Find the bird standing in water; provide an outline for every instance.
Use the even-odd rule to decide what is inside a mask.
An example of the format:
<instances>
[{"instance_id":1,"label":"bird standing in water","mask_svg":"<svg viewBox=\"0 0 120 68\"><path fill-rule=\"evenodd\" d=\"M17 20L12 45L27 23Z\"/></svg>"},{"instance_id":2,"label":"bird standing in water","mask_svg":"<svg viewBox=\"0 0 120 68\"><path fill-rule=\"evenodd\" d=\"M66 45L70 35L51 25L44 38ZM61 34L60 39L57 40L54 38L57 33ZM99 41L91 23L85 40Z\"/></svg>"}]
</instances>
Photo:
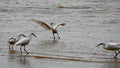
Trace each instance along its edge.
<instances>
[{"instance_id":1,"label":"bird standing in water","mask_svg":"<svg viewBox=\"0 0 120 68\"><path fill-rule=\"evenodd\" d=\"M21 36L26 37L25 35L21 34L18 36L18 39L15 37L10 38L7 42L9 43L9 51L11 48L12 45L12 49L13 51L13 47L15 43L19 40Z\"/></svg>"},{"instance_id":2,"label":"bird standing in water","mask_svg":"<svg viewBox=\"0 0 120 68\"><path fill-rule=\"evenodd\" d=\"M114 59L115 58L117 58L117 56L120 52L120 44L118 43L106 43L108 44L104 43L101 43L96 46L97 47L101 45L103 45L103 48L110 51L114 51L115 53Z\"/></svg>"},{"instance_id":3,"label":"bird standing in water","mask_svg":"<svg viewBox=\"0 0 120 68\"><path fill-rule=\"evenodd\" d=\"M59 40L60 38L60 37L58 33L57 28L60 26L64 26L66 24L64 23L58 24L55 26L53 26L53 22L52 24L51 22L49 26L47 23L37 20L33 19L31 19L41 26L48 30L51 30L55 41L55 34L57 34Z\"/></svg>"},{"instance_id":4,"label":"bird standing in water","mask_svg":"<svg viewBox=\"0 0 120 68\"><path fill-rule=\"evenodd\" d=\"M24 47L24 51L28 54L30 53L27 51L26 50L26 45L28 45L31 40L32 34L35 38L37 36L33 33L32 33L28 36L30 37L24 37L18 40L18 43L17 41L15 45L17 45L15 46L22 45L20 46L21 56L22 54L22 47Z\"/></svg>"}]
</instances>

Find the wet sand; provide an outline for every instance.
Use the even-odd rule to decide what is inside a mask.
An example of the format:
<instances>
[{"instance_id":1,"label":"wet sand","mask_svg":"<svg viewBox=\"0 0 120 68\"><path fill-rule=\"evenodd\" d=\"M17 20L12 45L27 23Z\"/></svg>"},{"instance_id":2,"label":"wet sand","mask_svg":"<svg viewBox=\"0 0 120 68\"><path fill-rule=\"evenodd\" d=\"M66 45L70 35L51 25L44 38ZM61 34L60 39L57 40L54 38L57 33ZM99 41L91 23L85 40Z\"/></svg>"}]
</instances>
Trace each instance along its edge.
<instances>
[{"instance_id":1,"label":"wet sand","mask_svg":"<svg viewBox=\"0 0 120 68\"><path fill-rule=\"evenodd\" d=\"M26 1L21 0L15 1L17 0L1 0L0 3L0 22L1 20L0 27L0 68L39 68L37 67L46 68L119 68L120 66L120 55L117 55L118 59L113 59L114 53L115 52L107 51L105 50L100 47L96 48L95 46L100 43L103 42L107 43L108 42L120 42L120 18L120 6L119 8L120 1L118 0L65 0L24 0ZM27 56L25 52L23 52L23 56L20 56L20 51L19 46L14 46L14 51L9 51L8 46L7 40L11 37L16 37L20 34L22 33L28 36L32 32L36 34L37 38L33 37L30 43L27 47L27 51L31 52ZM37 19L48 23L49 25L52 21L56 24L64 22L66 25L58 28L59 34L61 38L60 40L53 41L53 37L51 32L46 30L31 20L32 19Z\"/></svg>"}]
</instances>

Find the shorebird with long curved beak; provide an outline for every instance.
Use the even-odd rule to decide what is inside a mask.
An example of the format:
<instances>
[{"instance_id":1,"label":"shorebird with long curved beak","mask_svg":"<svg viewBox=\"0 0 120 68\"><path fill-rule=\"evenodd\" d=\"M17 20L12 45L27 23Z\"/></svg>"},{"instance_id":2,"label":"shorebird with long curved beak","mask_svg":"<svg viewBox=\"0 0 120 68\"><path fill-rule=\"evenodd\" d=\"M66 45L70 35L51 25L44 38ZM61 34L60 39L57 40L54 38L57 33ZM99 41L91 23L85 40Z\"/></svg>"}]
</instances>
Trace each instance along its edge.
<instances>
[{"instance_id":1,"label":"shorebird with long curved beak","mask_svg":"<svg viewBox=\"0 0 120 68\"><path fill-rule=\"evenodd\" d=\"M103 47L105 50L114 51L115 53L114 59L115 58L117 58L117 56L120 52L120 43L106 43L108 44L105 43L101 43L96 46L97 47L101 45L103 45Z\"/></svg>"},{"instance_id":2,"label":"shorebird with long curved beak","mask_svg":"<svg viewBox=\"0 0 120 68\"><path fill-rule=\"evenodd\" d=\"M9 44L9 51L11 48L12 45L12 49L13 51L13 47L15 43L19 40L21 36L26 37L25 35L21 34L17 37L19 38L13 37L12 37L7 41Z\"/></svg>"},{"instance_id":3,"label":"shorebird with long curved beak","mask_svg":"<svg viewBox=\"0 0 120 68\"><path fill-rule=\"evenodd\" d=\"M52 24L51 22L49 26L47 23L37 20L33 19L31 19L41 26L48 30L51 30L55 41L55 34L57 34L59 40L60 38L60 37L58 33L57 28L60 26L64 26L66 24L64 23L58 24L55 26L53 26L53 22Z\"/></svg>"},{"instance_id":4,"label":"shorebird with long curved beak","mask_svg":"<svg viewBox=\"0 0 120 68\"><path fill-rule=\"evenodd\" d=\"M26 50L26 45L28 45L31 40L32 34L34 37L38 37L33 33L32 33L28 36L30 37L24 37L18 40L18 42L16 42L15 46L16 44L16 46L21 45L20 48L21 54L22 56L22 47L24 47L24 51L28 54L30 53L27 51Z\"/></svg>"}]
</instances>

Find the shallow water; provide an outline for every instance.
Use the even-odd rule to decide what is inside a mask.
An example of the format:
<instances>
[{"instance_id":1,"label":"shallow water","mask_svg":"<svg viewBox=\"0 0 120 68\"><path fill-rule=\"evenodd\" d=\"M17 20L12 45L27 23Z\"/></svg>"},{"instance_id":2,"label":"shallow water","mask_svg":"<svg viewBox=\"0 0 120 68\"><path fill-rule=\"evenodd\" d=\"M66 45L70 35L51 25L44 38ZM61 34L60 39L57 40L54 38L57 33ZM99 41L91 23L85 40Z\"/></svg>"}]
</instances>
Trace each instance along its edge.
<instances>
[{"instance_id":1,"label":"shallow water","mask_svg":"<svg viewBox=\"0 0 120 68\"><path fill-rule=\"evenodd\" d=\"M100 43L103 42L107 43L108 42L120 42L120 28L119 30L120 22L119 24L120 20L119 21L120 15L120 1L118 0L65 0L24 0L26 1L20 0L0 0L0 22L1 20L0 27L0 64L1 68L39 68L37 67L46 68L81 68L119 68L120 66L120 55L118 55L118 59L113 59L114 53L115 52L107 51L105 50L100 47L96 48L95 46ZM27 47L27 51L31 53L27 56L25 52L23 52L23 56L20 56L20 51L19 46L14 46L14 51L8 50L8 45L7 40L11 37L16 37L20 34L23 33L27 35L28 35L32 32L36 34L38 38L32 38L31 42L30 43ZM63 22L67 24L66 25L62 27L58 28L59 34L61 38L60 40L53 41L52 33L39 26L39 25L35 23L30 19L37 19L48 23L49 24L52 22L59 23Z\"/></svg>"}]
</instances>

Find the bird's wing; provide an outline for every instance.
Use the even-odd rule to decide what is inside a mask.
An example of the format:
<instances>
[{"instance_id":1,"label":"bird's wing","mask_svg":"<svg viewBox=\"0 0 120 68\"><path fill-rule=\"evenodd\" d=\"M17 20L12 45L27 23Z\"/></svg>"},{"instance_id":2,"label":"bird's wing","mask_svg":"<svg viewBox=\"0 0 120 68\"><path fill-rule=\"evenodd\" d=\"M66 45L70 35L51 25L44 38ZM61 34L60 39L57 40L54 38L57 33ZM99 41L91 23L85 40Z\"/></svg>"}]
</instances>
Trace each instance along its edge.
<instances>
[{"instance_id":1,"label":"bird's wing","mask_svg":"<svg viewBox=\"0 0 120 68\"><path fill-rule=\"evenodd\" d=\"M64 26L66 24L64 23L60 23L62 24L57 24L55 28L56 29L60 26Z\"/></svg>"},{"instance_id":2,"label":"bird's wing","mask_svg":"<svg viewBox=\"0 0 120 68\"><path fill-rule=\"evenodd\" d=\"M32 19L34 21L41 26L48 30L51 30L51 27L47 24L44 22L38 20Z\"/></svg>"},{"instance_id":3,"label":"bird's wing","mask_svg":"<svg viewBox=\"0 0 120 68\"><path fill-rule=\"evenodd\" d=\"M20 40L15 43L15 45L23 45L29 43L29 39L27 38L21 38Z\"/></svg>"},{"instance_id":4,"label":"bird's wing","mask_svg":"<svg viewBox=\"0 0 120 68\"><path fill-rule=\"evenodd\" d=\"M114 49L112 50L116 49L120 49L120 46L114 45L108 45L109 50L110 49Z\"/></svg>"},{"instance_id":5,"label":"bird's wing","mask_svg":"<svg viewBox=\"0 0 120 68\"><path fill-rule=\"evenodd\" d=\"M108 43L108 45L120 46L120 43Z\"/></svg>"}]
</instances>

